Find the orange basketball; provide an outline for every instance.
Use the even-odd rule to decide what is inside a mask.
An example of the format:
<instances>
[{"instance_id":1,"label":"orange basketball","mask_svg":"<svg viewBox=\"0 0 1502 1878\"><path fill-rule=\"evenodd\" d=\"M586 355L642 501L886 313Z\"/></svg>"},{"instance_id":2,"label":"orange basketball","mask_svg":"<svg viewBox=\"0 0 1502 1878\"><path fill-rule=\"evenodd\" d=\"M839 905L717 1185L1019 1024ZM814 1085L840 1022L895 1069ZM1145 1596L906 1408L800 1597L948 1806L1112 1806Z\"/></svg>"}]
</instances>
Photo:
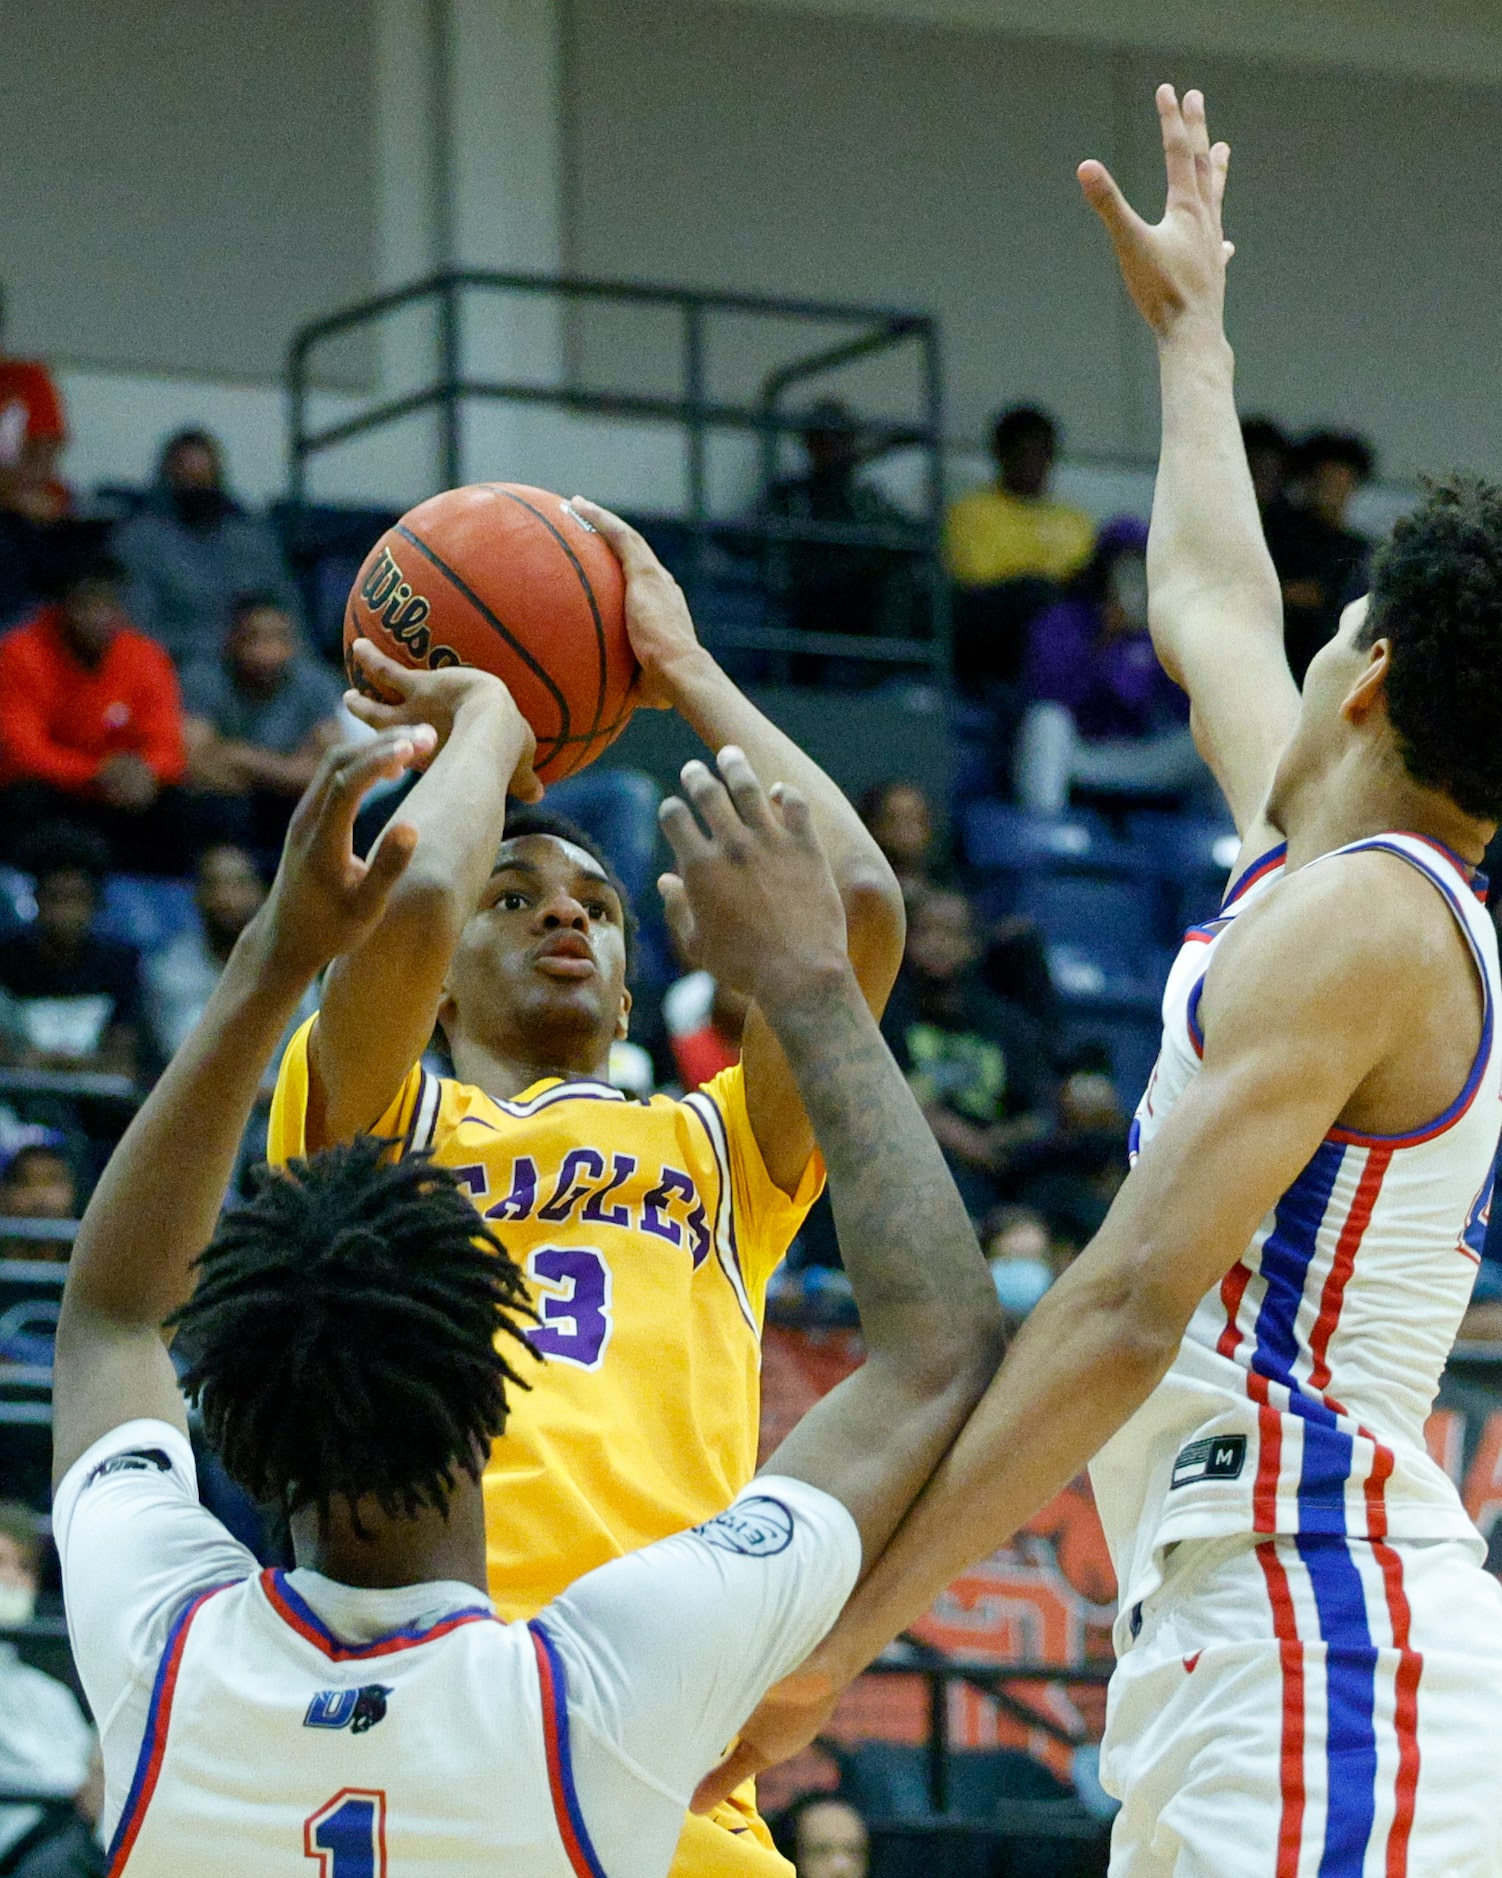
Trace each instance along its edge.
<instances>
[{"instance_id":1,"label":"orange basketball","mask_svg":"<svg viewBox=\"0 0 1502 1878\"><path fill-rule=\"evenodd\" d=\"M576 773L597 757L623 729L632 711L627 698L638 669L625 629L623 572L610 546L563 498L520 484L490 483L452 489L415 506L376 542L352 586L343 623L346 660L353 640L363 635L391 657L413 667L469 665L494 673L506 683L537 738L536 773L546 783Z\"/></svg>"}]
</instances>

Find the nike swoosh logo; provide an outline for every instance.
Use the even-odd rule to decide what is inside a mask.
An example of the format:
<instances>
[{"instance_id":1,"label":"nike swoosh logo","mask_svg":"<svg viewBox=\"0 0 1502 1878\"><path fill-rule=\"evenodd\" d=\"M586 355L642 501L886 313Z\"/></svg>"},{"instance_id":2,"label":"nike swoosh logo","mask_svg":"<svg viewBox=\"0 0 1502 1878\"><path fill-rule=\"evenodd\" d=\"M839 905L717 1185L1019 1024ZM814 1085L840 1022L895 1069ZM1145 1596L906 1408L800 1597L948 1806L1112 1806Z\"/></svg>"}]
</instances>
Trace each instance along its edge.
<instances>
[{"instance_id":1,"label":"nike swoosh logo","mask_svg":"<svg viewBox=\"0 0 1502 1878\"><path fill-rule=\"evenodd\" d=\"M1196 1667L1202 1654L1202 1650L1182 1658L1186 1673L1192 1673Z\"/></svg>"}]
</instances>

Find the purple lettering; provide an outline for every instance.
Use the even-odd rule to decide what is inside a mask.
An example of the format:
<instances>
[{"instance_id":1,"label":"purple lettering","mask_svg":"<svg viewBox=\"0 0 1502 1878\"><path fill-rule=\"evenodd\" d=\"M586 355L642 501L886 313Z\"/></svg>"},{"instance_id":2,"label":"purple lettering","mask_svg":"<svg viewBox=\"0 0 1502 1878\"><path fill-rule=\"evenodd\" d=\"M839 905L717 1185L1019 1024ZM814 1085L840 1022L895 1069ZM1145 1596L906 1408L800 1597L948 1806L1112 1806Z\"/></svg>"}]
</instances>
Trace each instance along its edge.
<instances>
[{"instance_id":1,"label":"purple lettering","mask_svg":"<svg viewBox=\"0 0 1502 1878\"><path fill-rule=\"evenodd\" d=\"M604 1172L604 1158L592 1148L584 1147L570 1150L564 1157L551 1198L539 1210L537 1218L555 1223L563 1221Z\"/></svg>"},{"instance_id":2,"label":"purple lettering","mask_svg":"<svg viewBox=\"0 0 1502 1878\"><path fill-rule=\"evenodd\" d=\"M649 1192L643 1203L642 1229L659 1237L676 1247L683 1243L682 1228L677 1220L670 1217L663 1210L674 1195L688 1202L695 1200L696 1190L689 1176L673 1168L663 1168L661 1182Z\"/></svg>"},{"instance_id":3,"label":"purple lettering","mask_svg":"<svg viewBox=\"0 0 1502 1878\"><path fill-rule=\"evenodd\" d=\"M638 1164L634 1156L619 1154L614 1157L612 1173L608 1182L590 1194L584 1205L581 1216L584 1221L624 1228L628 1226L630 1218L629 1208L623 1204L604 1209L602 1202L634 1173Z\"/></svg>"},{"instance_id":4,"label":"purple lettering","mask_svg":"<svg viewBox=\"0 0 1502 1878\"><path fill-rule=\"evenodd\" d=\"M537 1170L531 1157L520 1157L514 1162L511 1189L507 1196L486 1212L486 1219L504 1219L521 1220L530 1217L535 1202L537 1183Z\"/></svg>"}]
</instances>

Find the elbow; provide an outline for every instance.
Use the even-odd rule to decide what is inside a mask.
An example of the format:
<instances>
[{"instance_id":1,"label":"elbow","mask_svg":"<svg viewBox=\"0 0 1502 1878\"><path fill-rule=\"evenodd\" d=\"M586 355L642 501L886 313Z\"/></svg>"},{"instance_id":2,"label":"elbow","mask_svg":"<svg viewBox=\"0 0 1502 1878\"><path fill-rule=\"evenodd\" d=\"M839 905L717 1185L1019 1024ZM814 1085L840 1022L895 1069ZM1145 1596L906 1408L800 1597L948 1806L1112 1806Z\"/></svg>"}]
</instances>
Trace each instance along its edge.
<instances>
[{"instance_id":1,"label":"elbow","mask_svg":"<svg viewBox=\"0 0 1502 1878\"><path fill-rule=\"evenodd\" d=\"M1060 1283L1041 1302L1028 1323L1048 1335L1048 1320L1057 1314L1060 1334L1066 1334L1072 1321L1095 1321L1113 1367L1136 1380L1145 1396L1169 1369L1180 1347L1193 1307L1159 1279L1151 1252L1146 1250L1134 1261L1085 1277L1083 1285Z\"/></svg>"},{"instance_id":2,"label":"elbow","mask_svg":"<svg viewBox=\"0 0 1502 1878\"><path fill-rule=\"evenodd\" d=\"M906 936L906 914L902 891L886 859L873 847L870 856L860 856L855 863L841 871L839 885L846 916L848 952L864 985L880 984L884 1000L901 964Z\"/></svg>"},{"instance_id":3,"label":"elbow","mask_svg":"<svg viewBox=\"0 0 1502 1878\"><path fill-rule=\"evenodd\" d=\"M943 1332L907 1351L907 1385L915 1397L932 1405L956 1404L967 1415L989 1388L1004 1359L1008 1344L1006 1323L988 1273L982 1288L978 1286L973 1301L947 1312Z\"/></svg>"}]
</instances>

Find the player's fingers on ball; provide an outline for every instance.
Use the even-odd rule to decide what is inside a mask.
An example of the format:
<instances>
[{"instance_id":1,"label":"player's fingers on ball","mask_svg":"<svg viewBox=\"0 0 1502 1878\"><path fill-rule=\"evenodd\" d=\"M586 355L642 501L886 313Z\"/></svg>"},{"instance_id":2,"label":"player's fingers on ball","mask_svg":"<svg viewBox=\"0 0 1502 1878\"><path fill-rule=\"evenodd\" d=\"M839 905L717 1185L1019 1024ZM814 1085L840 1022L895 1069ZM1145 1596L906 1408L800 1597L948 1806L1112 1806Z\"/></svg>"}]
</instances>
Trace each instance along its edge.
<instances>
[{"instance_id":1,"label":"player's fingers on ball","mask_svg":"<svg viewBox=\"0 0 1502 1878\"><path fill-rule=\"evenodd\" d=\"M717 766L742 821L751 827L766 831L775 828L767 795L743 750L734 745L726 745L718 753Z\"/></svg>"},{"instance_id":2,"label":"player's fingers on ball","mask_svg":"<svg viewBox=\"0 0 1502 1878\"><path fill-rule=\"evenodd\" d=\"M651 561L656 558L639 532L613 512L583 496L575 496L570 499L570 506L577 510L606 540L624 564L629 565L630 560L645 554Z\"/></svg>"}]
</instances>

